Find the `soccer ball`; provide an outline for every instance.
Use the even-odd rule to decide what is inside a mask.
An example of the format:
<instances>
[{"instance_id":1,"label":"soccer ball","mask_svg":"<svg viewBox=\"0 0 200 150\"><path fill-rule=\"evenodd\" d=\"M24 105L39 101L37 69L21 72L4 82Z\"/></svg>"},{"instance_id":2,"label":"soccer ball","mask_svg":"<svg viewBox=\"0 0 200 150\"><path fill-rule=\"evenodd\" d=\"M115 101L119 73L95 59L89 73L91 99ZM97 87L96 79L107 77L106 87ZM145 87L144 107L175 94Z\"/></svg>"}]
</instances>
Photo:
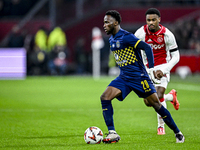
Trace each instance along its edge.
<instances>
[{"instance_id":1,"label":"soccer ball","mask_svg":"<svg viewBox=\"0 0 200 150\"><path fill-rule=\"evenodd\" d=\"M103 133L100 128L92 126L92 127L87 128L84 134L84 139L87 144L100 144L103 139Z\"/></svg>"}]
</instances>

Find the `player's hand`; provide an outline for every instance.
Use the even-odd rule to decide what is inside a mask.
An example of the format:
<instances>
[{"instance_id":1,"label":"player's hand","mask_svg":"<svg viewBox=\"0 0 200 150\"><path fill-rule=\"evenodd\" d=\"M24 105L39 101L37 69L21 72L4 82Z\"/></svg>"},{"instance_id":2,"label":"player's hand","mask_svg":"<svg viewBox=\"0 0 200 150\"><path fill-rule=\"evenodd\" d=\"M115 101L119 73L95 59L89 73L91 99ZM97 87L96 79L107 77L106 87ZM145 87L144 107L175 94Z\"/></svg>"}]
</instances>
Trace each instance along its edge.
<instances>
[{"instance_id":1,"label":"player's hand","mask_svg":"<svg viewBox=\"0 0 200 150\"><path fill-rule=\"evenodd\" d=\"M151 79L155 84L160 84L161 82L159 78L157 76L153 68L150 68L149 71Z\"/></svg>"},{"instance_id":2,"label":"player's hand","mask_svg":"<svg viewBox=\"0 0 200 150\"><path fill-rule=\"evenodd\" d=\"M163 76L164 75L162 71L160 70L156 70L155 75L156 73L155 77L160 80Z\"/></svg>"}]
</instances>

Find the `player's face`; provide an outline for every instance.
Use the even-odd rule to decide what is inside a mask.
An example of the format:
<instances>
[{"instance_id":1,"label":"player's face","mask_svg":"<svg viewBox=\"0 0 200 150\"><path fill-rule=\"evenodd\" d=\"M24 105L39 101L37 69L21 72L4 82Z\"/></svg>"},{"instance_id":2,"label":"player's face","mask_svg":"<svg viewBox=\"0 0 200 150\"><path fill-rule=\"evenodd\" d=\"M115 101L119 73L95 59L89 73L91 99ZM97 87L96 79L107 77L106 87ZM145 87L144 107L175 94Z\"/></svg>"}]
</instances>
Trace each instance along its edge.
<instances>
[{"instance_id":1,"label":"player's face","mask_svg":"<svg viewBox=\"0 0 200 150\"><path fill-rule=\"evenodd\" d=\"M103 27L105 31L107 34L108 35L113 33L114 32L115 24L116 20L110 15L105 15L104 19L104 23Z\"/></svg>"},{"instance_id":2,"label":"player's face","mask_svg":"<svg viewBox=\"0 0 200 150\"><path fill-rule=\"evenodd\" d=\"M148 26L148 28L151 32L155 32L159 30L160 29L159 25L160 21L160 17L156 14L147 14L146 17L146 22Z\"/></svg>"}]
</instances>

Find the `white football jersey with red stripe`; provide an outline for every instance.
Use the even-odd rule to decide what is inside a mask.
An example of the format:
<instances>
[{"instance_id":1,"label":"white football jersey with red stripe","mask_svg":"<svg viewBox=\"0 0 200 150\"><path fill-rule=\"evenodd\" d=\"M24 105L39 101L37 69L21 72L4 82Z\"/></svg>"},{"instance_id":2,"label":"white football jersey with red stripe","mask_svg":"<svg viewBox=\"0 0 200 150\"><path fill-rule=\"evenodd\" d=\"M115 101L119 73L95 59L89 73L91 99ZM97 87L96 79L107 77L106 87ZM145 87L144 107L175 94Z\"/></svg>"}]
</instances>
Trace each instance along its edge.
<instances>
[{"instance_id":1,"label":"white football jersey with red stripe","mask_svg":"<svg viewBox=\"0 0 200 150\"><path fill-rule=\"evenodd\" d=\"M162 65L162 66L170 61L170 59L171 59L169 50L172 50L177 48L178 47L174 36L172 32L170 31L165 27L161 25L159 25L161 29L154 33L150 31L149 30L147 25L144 25L136 31L135 36L140 39L146 42L147 43L152 47L154 56L154 66L157 68L156 66ZM146 54L142 51L143 60L145 65L148 65Z\"/></svg>"}]
</instances>

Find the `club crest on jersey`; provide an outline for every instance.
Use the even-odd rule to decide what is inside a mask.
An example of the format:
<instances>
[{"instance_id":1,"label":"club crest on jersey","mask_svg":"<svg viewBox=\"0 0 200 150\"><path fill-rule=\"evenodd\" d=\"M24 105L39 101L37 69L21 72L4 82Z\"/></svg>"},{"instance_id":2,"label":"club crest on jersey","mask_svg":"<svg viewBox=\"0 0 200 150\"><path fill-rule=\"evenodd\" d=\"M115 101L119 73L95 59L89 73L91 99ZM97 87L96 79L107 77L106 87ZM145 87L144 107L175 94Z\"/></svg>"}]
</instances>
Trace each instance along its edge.
<instances>
[{"instance_id":1,"label":"club crest on jersey","mask_svg":"<svg viewBox=\"0 0 200 150\"><path fill-rule=\"evenodd\" d=\"M120 46L120 42L118 40L116 43L116 47L119 48Z\"/></svg>"},{"instance_id":2,"label":"club crest on jersey","mask_svg":"<svg viewBox=\"0 0 200 150\"><path fill-rule=\"evenodd\" d=\"M162 41L163 43L163 38L162 37L158 37L157 40L157 41L161 43Z\"/></svg>"}]
</instances>

